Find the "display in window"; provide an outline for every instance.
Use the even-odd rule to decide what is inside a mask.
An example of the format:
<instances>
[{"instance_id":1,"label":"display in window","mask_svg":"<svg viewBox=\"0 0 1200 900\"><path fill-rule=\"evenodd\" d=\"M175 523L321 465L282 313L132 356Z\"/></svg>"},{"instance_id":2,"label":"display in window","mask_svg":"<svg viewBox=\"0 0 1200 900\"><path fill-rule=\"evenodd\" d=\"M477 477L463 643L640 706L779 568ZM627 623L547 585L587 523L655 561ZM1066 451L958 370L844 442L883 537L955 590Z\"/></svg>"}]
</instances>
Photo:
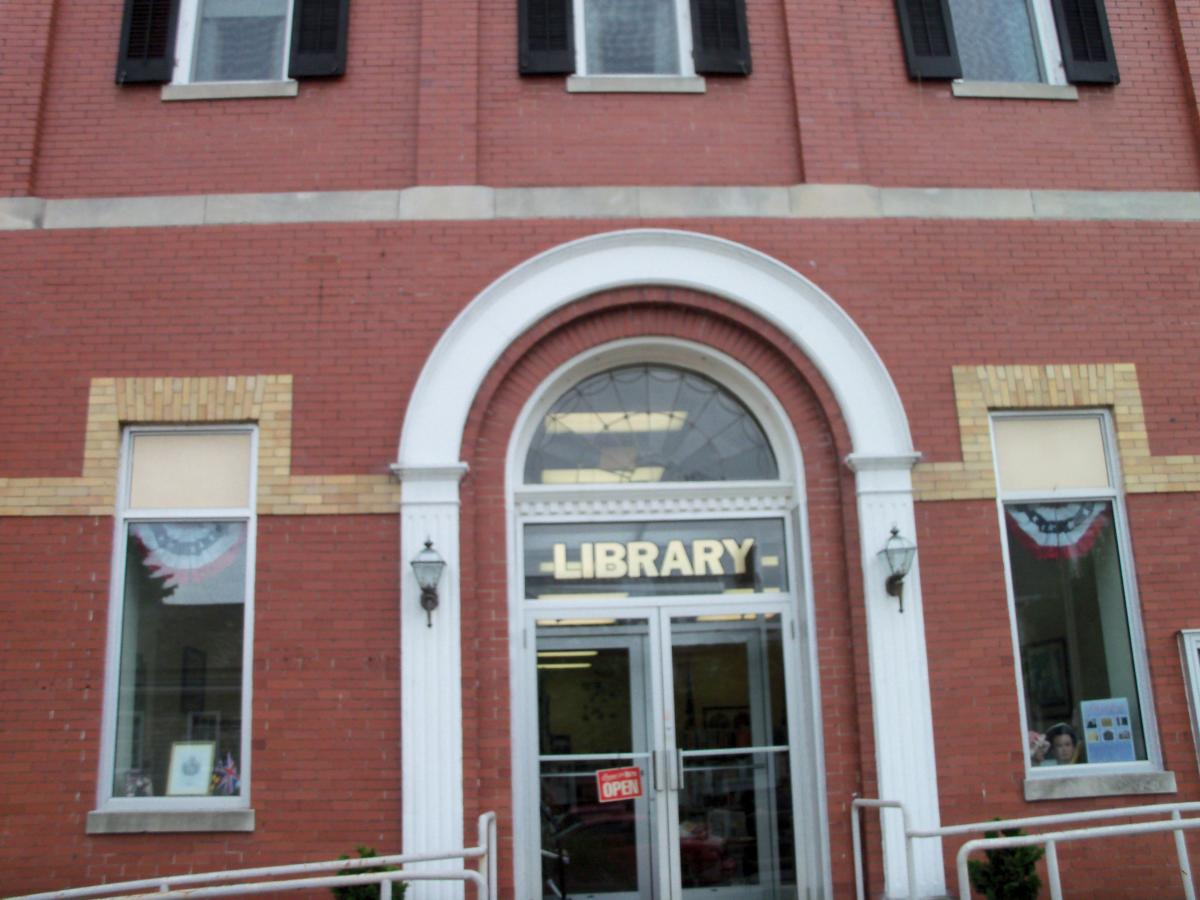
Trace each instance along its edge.
<instances>
[{"instance_id":1,"label":"display in window","mask_svg":"<svg viewBox=\"0 0 1200 900\"><path fill-rule=\"evenodd\" d=\"M215 745L211 742L176 742L172 744L167 789L167 794L171 796L185 796L204 795L209 792L215 751Z\"/></svg>"},{"instance_id":2,"label":"display in window","mask_svg":"<svg viewBox=\"0 0 1200 900\"><path fill-rule=\"evenodd\" d=\"M1125 592L1112 501L1009 503L1004 506L1028 722L1030 763L1034 766L1125 762L1147 759ZM1119 723L1124 722L1104 729L1099 722Z\"/></svg>"},{"instance_id":3,"label":"display in window","mask_svg":"<svg viewBox=\"0 0 1200 900\"><path fill-rule=\"evenodd\" d=\"M243 522L180 521L128 524L113 783L114 796L190 796L241 791L235 763L241 754L241 720L247 525ZM212 758L200 759L202 772L196 770L198 748L211 747ZM214 779L218 761L226 761L233 770Z\"/></svg>"}]
</instances>

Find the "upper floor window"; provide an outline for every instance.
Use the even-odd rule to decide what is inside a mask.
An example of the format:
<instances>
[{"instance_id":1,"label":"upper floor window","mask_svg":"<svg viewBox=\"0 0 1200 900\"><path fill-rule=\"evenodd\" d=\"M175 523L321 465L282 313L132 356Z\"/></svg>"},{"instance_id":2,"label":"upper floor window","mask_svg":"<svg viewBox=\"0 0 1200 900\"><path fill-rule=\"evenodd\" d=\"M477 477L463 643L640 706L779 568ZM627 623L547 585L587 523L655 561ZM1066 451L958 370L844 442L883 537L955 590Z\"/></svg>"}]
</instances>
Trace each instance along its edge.
<instances>
[{"instance_id":1,"label":"upper floor window","mask_svg":"<svg viewBox=\"0 0 1200 900\"><path fill-rule=\"evenodd\" d=\"M909 74L916 79L963 79L975 81L1115 84L1120 80L1103 0L896 0Z\"/></svg>"},{"instance_id":2,"label":"upper floor window","mask_svg":"<svg viewBox=\"0 0 1200 900\"><path fill-rule=\"evenodd\" d=\"M254 557L255 433L250 427L199 427L188 429L132 428L124 435L122 485L118 511L100 796L101 806L113 810L243 807L248 804L249 692Z\"/></svg>"},{"instance_id":3,"label":"upper floor window","mask_svg":"<svg viewBox=\"0 0 1200 900\"><path fill-rule=\"evenodd\" d=\"M692 74L688 7L682 0L575 0L575 22L583 37L576 42L583 51L578 58L576 71L580 74Z\"/></svg>"},{"instance_id":4,"label":"upper floor window","mask_svg":"<svg viewBox=\"0 0 1200 900\"><path fill-rule=\"evenodd\" d=\"M174 82L282 80L290 42L289 20L292 4L287 0L182 0Z\"/></svg>"},{"instance_id":5,"label":"upper floor window","mask_svg":"<svg viewBox=\"0 0 1200 900\"><path fill-rule=\"evenodd\" d=\"M1136 610L1113 447L1105 414L1089 412L1071 415L996 415L992 422L1002 518L1028 740L1029 765L1039 771L1049 767L1139 762L1155 759L1139 621Z\"/></svg>"},{"instance_id":6,"label":"upper floor window","mask_svg":"<svg viewBox=\"0 0 1200 900\"><path fill-rule=\"evenodd\" d=\"M635 365L608 370L587 378L563 394L539 423L526 458L525 477L526 484L613 484L639 482L686 482L777 479L780 473L769 443L759 423L737 398L709 379L685 370L663 365Z\"/></svg>"},{"instance_id":7,"label":"upper floor window","mask_svg":"<svg viewBox=\"0 0 1200 900\"><path fill-rule=\"evenodd\" d=\"M339 76L345 71L349 0L126 0L116 78L117 83L143 83L276 82L291 78Z\"/></svg>"},{"instance_id":8,"label":"upper floor window","mask_svg":"<svg viewBox=\"0 0 1200 900\"><path fill-rule=\"evenodd\" d=\"M1049 0L950 0L954 32L958 45L963 74L965 80L1065 83L1059 47L1053 37L1053 23ZM1051 39L1043 41L1043 33Z\"/></svg>"},{"instance_id":9,"label":"upper floor window","mask_svg":"<svg viewBox=\"0 0 1200 900\"><path fill-rule=\"evenodd\" d=\"M744 0L519 0L519 62L521 74L543 74L689 76L696 74L750 74L751 66Z\"/></svg>"}]
</instances>

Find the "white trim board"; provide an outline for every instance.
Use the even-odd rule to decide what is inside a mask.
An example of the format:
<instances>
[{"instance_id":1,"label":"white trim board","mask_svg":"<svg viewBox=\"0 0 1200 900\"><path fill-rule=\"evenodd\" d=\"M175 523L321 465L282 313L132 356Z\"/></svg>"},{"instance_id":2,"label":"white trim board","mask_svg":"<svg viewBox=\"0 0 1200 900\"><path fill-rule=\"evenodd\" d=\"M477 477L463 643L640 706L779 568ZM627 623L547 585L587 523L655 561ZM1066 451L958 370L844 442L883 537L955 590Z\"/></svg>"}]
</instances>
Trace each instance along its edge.
<instances>
[{"instance_id":1,"label":"white trim board","mask_svg":"<svg viewBox=\"0 0 1200 900\"><path fill-rule=\"evenodd\" d=\"M1200 191L1107 191L965 188L888 188L850 184L802 184L789 186L646 186L494 188L480 185L417 186L393 190L143 196L49 199L33 197L0 198L0 231L205 226L323 222L452 221L532 219L778 218L783 219L940 219L1200 222Z\"/></svg>"}]
</instances>

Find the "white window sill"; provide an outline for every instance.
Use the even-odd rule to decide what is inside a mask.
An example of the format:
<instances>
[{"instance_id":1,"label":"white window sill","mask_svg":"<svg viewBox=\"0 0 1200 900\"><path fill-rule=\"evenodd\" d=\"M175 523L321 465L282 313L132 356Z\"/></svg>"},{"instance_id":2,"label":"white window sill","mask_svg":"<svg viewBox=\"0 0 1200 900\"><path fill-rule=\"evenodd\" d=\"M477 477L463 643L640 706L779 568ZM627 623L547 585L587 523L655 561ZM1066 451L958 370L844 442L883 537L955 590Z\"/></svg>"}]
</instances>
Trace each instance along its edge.
<instances>
[{"instance_id":1,"label":"white window sill","mask_svg":"<svg viewBox=\"0 0 1200 900\"><path fill-rule=\"evenodd\" d=\"M1024 784L1024 793L1026 801L1057 800L1076 798L1148 794L1175 794L1177 790L1174 773L1169 771L1120 774L1092 774L1076 776L1046 777L1026 777Z\"/></svg>"},{"instance_id":2,"label":"white window sill","mask_svg":"<svg viewBox=\"0 0 1200 900\"><path fill-rule=\"evenodd\" d=\"M954 97L989 99L1012 99L1078 101L1078 89L1073 85L1055 85L1042 83L1022 82L967 81L959 79L951 82L952 93Z\"/></svg>"},{"instance_id":3,"label":"white window sill","mask_svg":"<svg viewBox=\"0 0 1200 900\"><path fill-rule=\"evenodd\" d=\"M700 76L638 75L606 75L580 76L572 75L567 78L566 91L576 93L705 93L706 89L705 79Z\"/></svg>"},{"instance_id":4,"label":"white window sill","mask_svg":"<svg viewBox=\"0 0 1200 900\"><path fill-rule=\"evenodd\" d=\"M179 832L250 832L255 830L255 811L251 809L237 810L179 811L92 811L87 814L86 833L93 834L166 833Z\"/></svg>"},{"instance_id":5,"label":"white window sill","mask_svg":"<svg viewBox=\"0 0 1200 900\"><path fill-rule=\"evenodd\" d=\"M176 101L259 98L294 97L298 95L298 83L294 80L289 79L278 81L199 82L195 83L163 85L161 96L162 101Z\"/></svg>"}]
</instances>

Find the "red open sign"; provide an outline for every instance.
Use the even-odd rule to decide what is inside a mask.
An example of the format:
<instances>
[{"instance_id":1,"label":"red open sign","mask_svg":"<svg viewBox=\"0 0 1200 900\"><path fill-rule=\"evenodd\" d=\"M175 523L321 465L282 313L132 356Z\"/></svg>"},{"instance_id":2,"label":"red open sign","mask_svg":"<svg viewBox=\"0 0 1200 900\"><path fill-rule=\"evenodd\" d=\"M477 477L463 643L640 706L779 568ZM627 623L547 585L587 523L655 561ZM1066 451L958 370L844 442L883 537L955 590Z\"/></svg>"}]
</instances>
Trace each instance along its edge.
<instances>
[{"instance_id":1,"label":"red open sign","mask_svg":"<svg viewBox=\"0 0 1200 900\"><path fill-rule=\"evenodd\" d=\"M599 803L623 801L641 797L643 793L641 770L637 766L600 770L596 771L596 775Z\"/></svg>"}]
</instances>

